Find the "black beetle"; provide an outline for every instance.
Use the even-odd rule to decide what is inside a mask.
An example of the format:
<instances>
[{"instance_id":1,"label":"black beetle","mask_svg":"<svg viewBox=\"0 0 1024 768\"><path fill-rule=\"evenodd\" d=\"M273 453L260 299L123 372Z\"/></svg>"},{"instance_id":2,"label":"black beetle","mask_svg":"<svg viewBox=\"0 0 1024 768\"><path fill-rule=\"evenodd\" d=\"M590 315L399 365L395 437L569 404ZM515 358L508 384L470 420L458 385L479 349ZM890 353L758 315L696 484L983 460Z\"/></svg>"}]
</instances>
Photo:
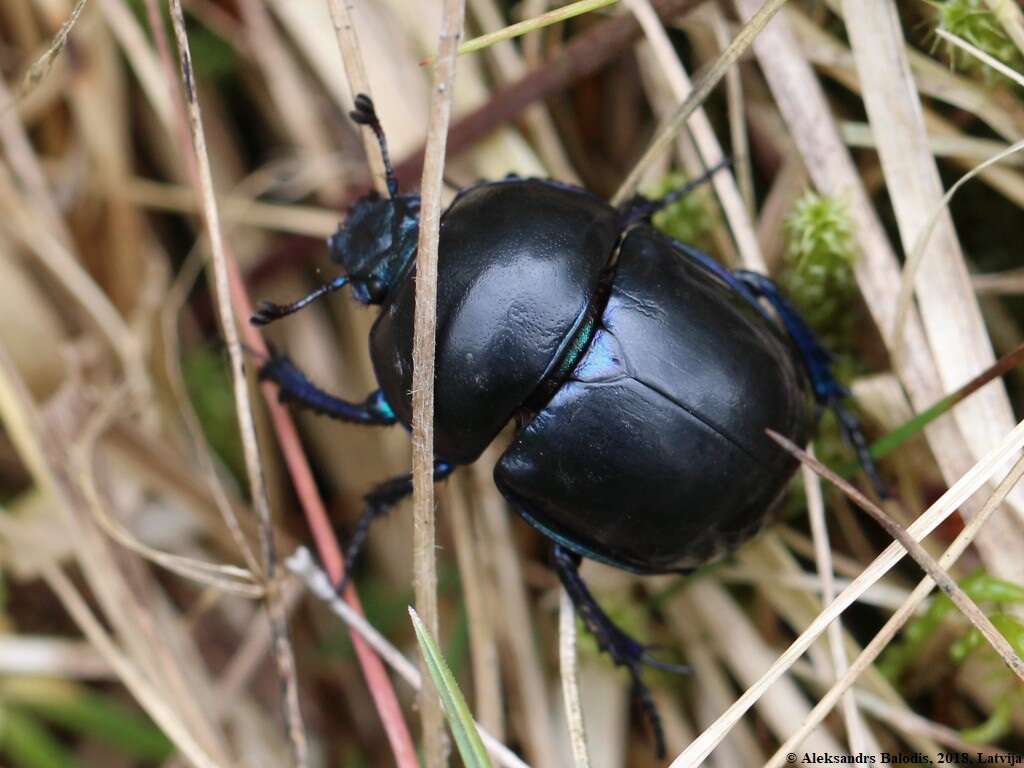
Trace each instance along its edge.
<instances>
[{"instance_id":1,"label":"black beetle","mask_svg":"<svg viewBox=\"0 0 1024 768\"><path fill-rule=\"evenodd\" d=\"M686 571L733 550L759 529L795 471L796 461L765 435L769 428L802 445L813 432L821 406L831 407L877 488L881 487L855 417L840 404L847 393L832 376L829 357L771 280L753 272L729 272L699 250L659 234L648 223L655 212L688 192L693 184L656 201L638 197L617 209L582 188L551 181L512 177L463 189L441 219L438 286L435 415L435 480L476 459L511 419L518 431L495 469L495 483L512 506L532 525L554 541L554 564L582 619L614 661L630 670L639 699L653 724L659 755L665 748L650 695L640 679L641 662L667 668L607 618L577 573L582 556L642 574ZM345 274L292 305L262 304L251 321L261 326L300 309L316 299L349 283L360 302L383 305L370 336L370 351L380 388L359 405L320 391L283 355L275 355L261 370L261 377L277 382L281 399L340 420L375 425L410 424L415 261L420 197L399 194L382 130L369 97L360 95L350 116L376 133L388 173L389 198L360 198L328 247ZM373 520L412 491L408 474L385 482L366 495L366 508L346 554L350 568ZM766 299L777 319L758 302Z\"/></svg>"}]
</instances>

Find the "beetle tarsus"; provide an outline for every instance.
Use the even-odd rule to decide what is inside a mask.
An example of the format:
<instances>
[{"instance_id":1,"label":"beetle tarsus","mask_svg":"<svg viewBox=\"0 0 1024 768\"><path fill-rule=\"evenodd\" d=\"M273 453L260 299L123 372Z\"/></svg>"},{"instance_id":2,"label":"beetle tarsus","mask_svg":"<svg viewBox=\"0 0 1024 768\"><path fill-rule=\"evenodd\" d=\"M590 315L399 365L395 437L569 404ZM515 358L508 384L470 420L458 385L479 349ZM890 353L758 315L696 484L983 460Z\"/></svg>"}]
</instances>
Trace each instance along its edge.
<instances>
[{"instance_id":1,"label":"beetle tarsus","mask_svg":"<svg viewBox=\"0 0 1024 768\"><path fill-rule=\"evenodd\" d=\"M258 302L257 308L249 320L253 325L264 326L284 317L295 313L327 294L339 289L348 283L348 277L340 276L330 283L321 286L302 298L289 304L277 304L267 301Z\"/></svg>"},{"instance_id":2,"label":"beetle tarsus","mask_svg":"<svg viewBox=\"0 0 1024 768\"><path fill-rule=\"evenodd\" d=\"M319 414L341 421L358 424L387 426L395 423L396 417L391 407L380 390L373 391L362 403L353 403L334 396L320 389L309 380L286 355L273 351L268 362L261 367L258 376L261 381L272 381L279 386L278 398L280 402L296 405Z\"/></svg>"},{"instance_id":3,"label":"beetle tarsus","mask_svg":"<svg viewBox=\"0 0 1024 768\"><path fill-rule=\"evenodd\" d=\"M345 566L344 574L334 588L338 596L343 596L349 585L355 563L366 542L372 524L378 519L388 513L390 509L413 492L412 474L405 474L387 480L379 484L364 497L365 508L357 523L344 554ZM435 461L433 476L435 482L443 480L454 471L455 466L449 462Z\"/></svg>"},{"instance_id":4,"label":"beetle tarsus","mask_svg":"<svg viewBox=\"0 0 1024 768\"><path fill-rule=\"evenodd\" d=\"M376 137L379 145L385 170L389 197L394 198L398 192L398 184L396 175L391 163L385 135L374 106L372 99L366 94L357 94L354 100L355 109L349 113L352 120L358 124L367 126L372 130Z\"/></svg>"},{"instance_id":5,"label":"beetle tarsus","mask_svg":"<svg viewBox=\"0 0 1024 768\"><path fill-rule=\"evenodd\" d=\"M651 726L658 757L663 758L666 753L664 736L660 718L650 690L642 680L641 669L644 664L664 671L686 673L690 671L688 667L659 661L650 655L647 647L636 640L615 624L598 604L579 574L580 556L556 543L553 552L556 571L577 612L596 639L601 650L609 654L616 665L623 666L629 671L633 681L633 695Z\"/></svg>"}]
</instances>

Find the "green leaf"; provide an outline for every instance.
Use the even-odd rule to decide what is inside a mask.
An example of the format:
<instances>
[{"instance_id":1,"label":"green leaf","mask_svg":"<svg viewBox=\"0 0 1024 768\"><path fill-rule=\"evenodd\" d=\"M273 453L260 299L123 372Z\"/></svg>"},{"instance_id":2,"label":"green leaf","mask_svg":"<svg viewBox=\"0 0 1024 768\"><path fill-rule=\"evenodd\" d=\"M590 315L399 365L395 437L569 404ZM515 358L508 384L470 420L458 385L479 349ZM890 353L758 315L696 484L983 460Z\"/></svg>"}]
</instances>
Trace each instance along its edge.
<instances>
[{"instance_id":1,"label":"green leaf","mask_svg":"<svg viewBox=\"0 0 1024 768\"><path fill-rule=\"evenodd\" d=\"M0 756L5 756L15 768L72 768L77 765L73 757L50 732L33 718L25 714L5 708L0 708Z\"/></svg>"},{"instance_id":2,"label":"green leaf","mask_svg":"<svg viewBox=\"0 0 1024 768\"><path fill-rule=\"evenodd\" d=\"M409 611L417 638L428 670L440 697L444 711L464 765L468 768L491 768L491 762L484 747L475 723L464 698L436 643L413 608L409 607Z\"/></svg>"},{"instance_id":3,"label":"green leaf","mask_svg":"<svg viewBox=\"0 0 1024 768\"><path fill-rule=\"evenodd\" d=\"M161 763L175 752L172 743L152 722L135 711L114 701L107 696L83 689L69 689L66 695L62 692L49 692L44 696L15 696L17 708L79 734L106 744L126 756L148 763Z\"/></svg>"}]
</instances>

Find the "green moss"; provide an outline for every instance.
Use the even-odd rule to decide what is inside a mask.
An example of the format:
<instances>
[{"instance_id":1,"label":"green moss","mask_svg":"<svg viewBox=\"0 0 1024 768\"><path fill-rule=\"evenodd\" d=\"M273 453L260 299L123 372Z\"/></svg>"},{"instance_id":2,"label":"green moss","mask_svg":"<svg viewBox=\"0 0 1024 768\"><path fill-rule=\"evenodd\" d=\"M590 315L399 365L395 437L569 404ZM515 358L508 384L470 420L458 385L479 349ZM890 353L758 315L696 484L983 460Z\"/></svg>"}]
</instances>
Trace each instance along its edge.
<instances>
[{"instance_id":1,"label":"green moss","mask_svg":"<svg viewBox=\"0 0 1024 768\"><path fill-rule=\"evenodd\" d=\"M878 666L884 675L895 683L917 658L921 658L925 647L955 608L950 598L943 593L934 599L926 612L921 616L908 623L902 634L900 641L892 644L883 655ZM983 606L1023 604L1024 600L1024 589L1019 585L993 577L980 569L959 582L960 586L972 600ZM989 615L994 625L1004 635L1019 654L1024 653L1024 624L1006 613L996 612ZM973 627L950 645L950 657L956 664L962 663L973 651L985 644L979 632Z\"/></svg>"},{"instance_id":2,"label":"green moss","mask_svg":"<svg viewBox=\"0 0 1024 768\"><path fill-rule=\"evenodd\" d=\"M996 16L988 7L985 0L947 0L943 2L930 3L936 11L936 27L959 37L1015 70L1024 71L1024 59L1020 51L1006 33ZM955 67L982 76L991 82L1006 80L1003 76L981 61L954 46L943 41L946 56Z\"/></svg>"},{"instance_id":3,"label":"green moss","mask_svg":"<svg viewBox=\"0 0 1024 768\"><path fill-rule=\"evenodd\" d=\"M810 325L819 335L825 347L839 355L852 349L855 314L850 312L857 290L853 267L857 254L852 225L845 202L839 199L820 196L809 190L795 205L786 222L787 243L782 280L785 290Z\"/></svg>"},{"instance_id":4,"label":"green moss","mask_svg":"<svg viewBox=\"0 0 1024 768\"><path fill-rule=\"evenodd\" d=\"M193 349L183 360L183 374L189 395L210 446L216 454L241 483L245 478L244 458L237 422L232 383L224 356L207 347Z\"/></svg>"},{"instance_id":5,"label":"green moss","mask_svg":"<svg viewBox=\"0 0 1024 768\"><path fill-rule=\"evenodd\" d=\"M704 250L711 250L710 234L713 224L713 217L709 203L707 185L691 192L655 215L651 221L657 230L674 239L694 246ZM652 199L657 199L686 185L688 179L683 173L670 173L657 184L645 190L643 194Z\"/></svg>"}]
</instances>

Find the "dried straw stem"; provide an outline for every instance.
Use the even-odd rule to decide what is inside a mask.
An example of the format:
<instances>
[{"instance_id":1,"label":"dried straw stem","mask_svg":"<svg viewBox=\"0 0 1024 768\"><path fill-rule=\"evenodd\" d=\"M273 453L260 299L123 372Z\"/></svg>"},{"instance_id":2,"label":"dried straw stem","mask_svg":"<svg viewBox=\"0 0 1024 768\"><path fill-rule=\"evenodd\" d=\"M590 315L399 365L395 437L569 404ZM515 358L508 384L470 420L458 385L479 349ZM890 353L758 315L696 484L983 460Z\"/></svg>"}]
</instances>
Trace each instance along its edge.
<instances>
[{"instance_id":1,"label":"dried straw stem","mask_svg":"<svg viewBox=\"0 0 1024 768\"><path fill-rule=\"evenodd\" d=\"M699 765L765 691L791 667L830 623L899 561L906 552L898 542L894 542L881 554L841 593L815 619L776 660L755 684L751 685L725 712L672 763L673 768ZM993 449L944 493L931 507L922 514L908 530L915 540L921 540L952 514L997 472L1004 463L1024 447L1024 422L1021 422Z\"/></svg>"},{"instance_id":2,"label":"dried straw stem","mask_svg":"<svg viewBox=\"0 0 1024 768\"><path fill-rule=\"evenodd\" d=\"M378 653L399 676L417 692L423 690L423 678L418 667L369 623L361 613L356 611L347 603L339 599L327 575L317 566L308 550L300 547L286 562L287 567L304 581L309 590L318 598L326 603L331 610ZM481 738L487 748L496 758L500 764L510 768L531 768L510 749L497 739L481 724L477 723Z\"/></svg>"},{"instance_id":3,"label":"dried straw stem","mask_svg":"<svg viewBox=\"0 0 1024 768\"><path fill-rule=\"evenodd\" d=\"M803 466L802 471L812 535L815 547L815 559L821 586L821 605L828 605L835 598L835 584L830 543L820 480L809 467ZM842 699L842 712L851 753L868 753L873 740L851 694ZM827 629L829 649L831 653L834 678L840 678L845 673L849 665L844 644L842 620L836 620ZM813 456L813 448L808 448L808 454Z\"/></svg>"},{"instance_id":4,"label":"dried straw stem","mask_svg":"<svg viewBox=\"0 0 1024 768\"><path fill-rule=\"evenodd\" d=\"M172 22L178 46L193 148L196 156L199 188L203 201L204 218L210 241L219 316L230 360L236 409L252 503L258 520L263 559L267 609L274 632L275 656L283 685L284 707L295 762L300 768L308 764L308 748L299 704L295 662L287 630L287 618L281 605L276 580L276 556L272 523L238 332L235 322L227 261L199 102L197 96L189 42L180 0L170 0Z\"/></svg>"},{"instance_id":5,"label":"dried straw stem","mask_svg":"<svg viewBox=\"0 0 1024 768\"><path fill-rule=\"evenodd\" d=\"M437 275L438 251L445 153L455 73L455 60L463 26L464 0L447 0L444 5L433 82L421 192L422 196L416 270L413 352L412 413L414 537L413 565L416 608L431 634L439 638L435 546L433 428ZM439 768L448 762L442 709L436 691L428 683L419 696L425 765L429 768Z\"/></svg>"},{"instance_id":6,"label":"dried straw stem","mask_svg":"<svg viewBox=\"0 0 1024 768\"><path fill-rule=\"evenodd\" d=\"M690 117L747 49L772 18L785 4L787 0L766 0L740 31L723 53L712 65L669 119L662 124L644 154L624 181L611 200L613 205L621 204L635 194L639 184L649 166L663 154Z\"/></svg>"},{"instance_id":7,"label":"dried straw stem","mask_svg":"<svg viewBox=\"0 0 1024 768\"><path fill-rule=\"evenodd\" d=\"M874 661L905 624L916 612L936 584L930 576L926 576L917 586L905 602L893 615L854 661L847 672L820 700L798 730L776 752L765 768L778 768L783 765L784 756L801 742L806 734L825 718L840 697ZM978 532L999 508L1008 493L1024 476L1024 457L1021 457L975 516L971 519L938 560L938 566L944 570L949 569L973 541Z\"/></svg>"},{"instance_id":8,"label":"dried straw stem","mask_svg":"<svg viewBox=\"0 0 1024 768\"><path fill-rule=\"evenodd\" d=\"M589 768L590 762L587 750L586 735L579 692L576 612L569 595L564 589L560 589L559 610L559 649L561 682L570 742L574 763L577 768Z\"/></svg>"},{"instance_id":9,"label":"dried straw stem","mask_svg":"<svg viewBox=\"0 0 1024 768\"><path fill-rule=\"evenodd\" d=\"M997 630L988 617L923 547L884 511L848 482L786 438L769 429L768 435L818 475L830 481L870 516L911 555L986 639L1013 672L1024 682L1024 662L1002 634Z\"/></svg>"}]
</instances>

